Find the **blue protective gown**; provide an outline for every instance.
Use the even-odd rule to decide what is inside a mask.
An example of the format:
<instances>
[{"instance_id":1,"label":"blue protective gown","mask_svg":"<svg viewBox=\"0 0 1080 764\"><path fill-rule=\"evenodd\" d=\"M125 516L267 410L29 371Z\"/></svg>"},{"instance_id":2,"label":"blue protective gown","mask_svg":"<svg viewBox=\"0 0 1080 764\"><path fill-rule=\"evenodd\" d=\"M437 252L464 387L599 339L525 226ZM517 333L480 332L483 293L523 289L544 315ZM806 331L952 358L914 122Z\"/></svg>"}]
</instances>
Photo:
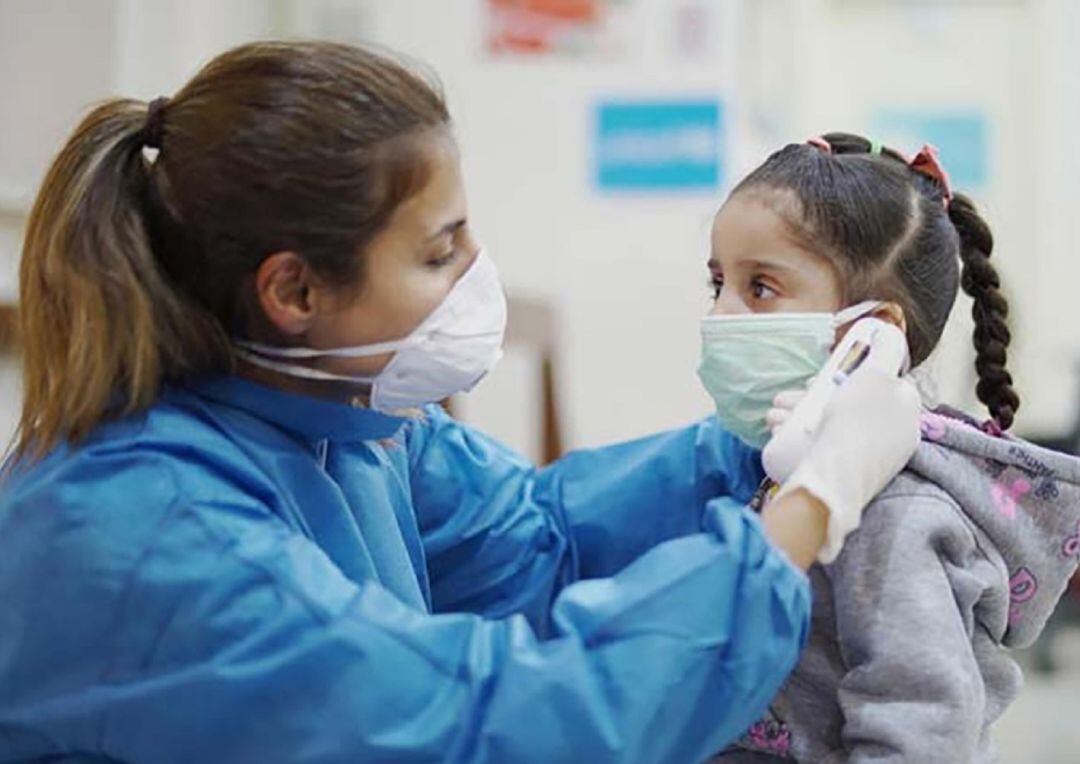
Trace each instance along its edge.
<instances>
[{"instance_id":1,"label":"blue protective gown","mask_svg":"<svg viewBox=\"0 0 1080 764\"><path fill-rule=\"evenodd\" d=\"M18 467L0 488L0 760L109 758L133 762L695 762L719 748L759 716L795 662L807 630L810 597L806 578L766 542L756 517L743 507L761 477L757 456L710 422L623 445L577 453L541 470L432 407L414 419L403 419L272 390L231 377L168 389L149 412L100 426L79 448L61 447L37 464Z\"/></svg>"}]
</instances>

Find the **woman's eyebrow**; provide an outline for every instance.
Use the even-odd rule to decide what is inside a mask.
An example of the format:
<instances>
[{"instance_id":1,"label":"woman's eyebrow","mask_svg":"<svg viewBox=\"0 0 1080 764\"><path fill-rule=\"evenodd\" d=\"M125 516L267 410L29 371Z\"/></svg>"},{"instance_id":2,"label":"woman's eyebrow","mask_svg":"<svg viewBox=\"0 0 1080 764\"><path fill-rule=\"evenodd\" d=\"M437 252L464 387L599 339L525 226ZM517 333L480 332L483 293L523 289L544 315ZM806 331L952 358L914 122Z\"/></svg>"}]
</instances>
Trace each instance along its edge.
<instances>
[{"instance_id":1,"label":"woman's eyebrow","mask_svg":"<svg viewBox=\"0 0 1080 764\"><path fill-rule=\"evenodd\" d=\"M452 221L446 224L429 236L426 241L429 242L446 235L452 234L466 225L466 218L462 217L462 218Z\"/></svg>"}]
</instances>

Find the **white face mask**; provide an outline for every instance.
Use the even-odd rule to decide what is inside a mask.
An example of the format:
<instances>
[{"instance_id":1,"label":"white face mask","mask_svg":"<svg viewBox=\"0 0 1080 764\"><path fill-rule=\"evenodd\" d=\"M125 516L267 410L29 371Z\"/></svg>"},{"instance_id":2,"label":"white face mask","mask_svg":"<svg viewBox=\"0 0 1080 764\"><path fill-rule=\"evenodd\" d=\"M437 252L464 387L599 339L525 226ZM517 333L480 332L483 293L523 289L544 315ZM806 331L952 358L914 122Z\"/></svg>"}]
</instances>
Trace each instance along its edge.
<instances>
[{"instance_id":1,"label":"white face mask","mask_svg":"<svg viewBox=\"0 0 1080 764\"><path fill-rule=\"evenodd\" d=\"M506 300L494 262L482 250L472 265L457 281L442 303L406 338L376 344L328 349L271 346L247 341L236 341L238 355L252 364L301 378L367 384L371 385L370 404L372 409L386 413L413 408L471 390L495 365L501 357L507 315ZM327 357L360 358L389 353L396 353L383 370L375 376L341 375L270 358L289 359Z\"/></svg>"}]
</instances>

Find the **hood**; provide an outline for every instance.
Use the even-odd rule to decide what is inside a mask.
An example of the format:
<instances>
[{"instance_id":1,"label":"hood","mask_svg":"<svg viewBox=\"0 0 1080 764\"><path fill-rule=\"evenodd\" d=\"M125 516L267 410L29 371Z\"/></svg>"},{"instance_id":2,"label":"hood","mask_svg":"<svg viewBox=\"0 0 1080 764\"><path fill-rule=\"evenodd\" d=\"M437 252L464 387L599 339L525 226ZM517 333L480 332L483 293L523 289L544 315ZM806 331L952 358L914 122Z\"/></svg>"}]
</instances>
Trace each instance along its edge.
<instances>
[{"instance_id":1,"label":"hood","mask_svg":"<svg viewBox=\"0 0 1080 764\"><path fill-rule=\"evenodd\" d=\"M943 408L922 415L922 442L908 469L945 490L997 549L1007 566L1010 586L1009 625L1002 642L1010 646L1027 646L1038 636L1065 589L1080 559L1080 459L1036 446L977 423L961 413Z\"/></svg>"}]
</instances>

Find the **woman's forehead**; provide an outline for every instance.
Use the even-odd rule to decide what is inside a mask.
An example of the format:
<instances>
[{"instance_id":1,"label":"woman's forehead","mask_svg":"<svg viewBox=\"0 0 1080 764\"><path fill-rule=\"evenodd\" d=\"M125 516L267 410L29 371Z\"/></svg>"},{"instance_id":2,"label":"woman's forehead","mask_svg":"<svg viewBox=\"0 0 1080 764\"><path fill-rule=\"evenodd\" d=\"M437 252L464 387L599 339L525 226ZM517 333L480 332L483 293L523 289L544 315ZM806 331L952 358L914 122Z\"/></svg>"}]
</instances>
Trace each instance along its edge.
<instances>
[{"instance_id":1,"label":"woman's forehead","mask_svg":"<svg viewBox=\"0 0 1080 764\"><path fill-rule=\"evenodd\" d=\"M450 138L437 138L424 151L426 164L426 181L419 191L401 203L391 218L391 226L407 228L411 235L425 239L431 237L447 226L466 217L466 201L459 154L455 142Z\"/></svg>"}]
</instances>

